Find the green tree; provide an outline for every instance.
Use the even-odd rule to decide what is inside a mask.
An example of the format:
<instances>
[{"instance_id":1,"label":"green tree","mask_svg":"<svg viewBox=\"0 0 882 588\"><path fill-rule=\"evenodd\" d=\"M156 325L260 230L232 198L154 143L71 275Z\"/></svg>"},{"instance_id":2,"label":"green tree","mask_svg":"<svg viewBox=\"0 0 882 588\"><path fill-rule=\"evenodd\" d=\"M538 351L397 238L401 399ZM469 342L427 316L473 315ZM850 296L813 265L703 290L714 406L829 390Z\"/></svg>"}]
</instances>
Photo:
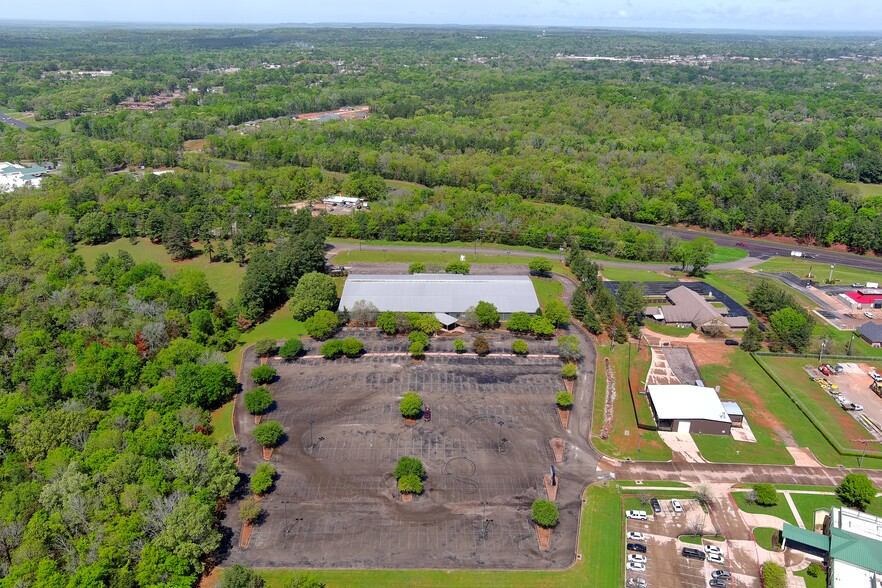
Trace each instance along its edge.
<instances>
[{"instance_id":1,"label":"green tree","mask_svg":"<svg viewBox=\"0 0 882 588\"><path fill-rule=\"evenodd\" d=\"M584 357L578 340L575 336L569 335L559 337L557 341L559 357L566 362L578 362Z\"/></svg>"},{"instance_id":2,"label":"green tree","mask_svg":"<svg viewBox=\"0 0 882 588\"><path fill-rule=\"evenodd\" d=\"M352 358L358 356L364 348L363 343L358 339L354 337L349 337L342 340L341 351L348 357Z\"/></svg>"},{"instance_id":3,"label":"green tree","mask_svg":"<svg viewBox=\"0 0 882 588\"><path fill-rule=\"evenodd\" d=\"M335 359L343 353L343 342L336 339L325 341L321 348L321 355L326 359Z\"/></svg>"},{"instance_id":4,"label":"green tree","mask_svg":"<svg viewBox=\"0 0 882 588\"><path fill-rule=\"evenodd\" d=\"M466 351L466 345L463 340L458 338L453 341L454 352L461 353Z\"/></svg>"},{"instance_id":5,"label":"green tree","mask_svg":"<svg viewBox=\"0 0 882 588\"><path fill-rule=\"evenodd\" d=\"M743 334L740 346L744 351L751 352L759 351L762 347L763 335L755 320L751 320L748 327Z\"/></svg>"},{"instance_id":6,"label":"green tree","mask_svg":"<svg viewBox=\"0 0 882 588\"><path fill-rule=\"evenodd\" d=\"M262 357L271 355L277 350L277 344L274 339L264 338L257 341L254 345L254 351L257 356Z\"/></svg>"},{"instance_id":7,"label":"green tree","mask_svg":"<svg viewBox=\"0 0 882 588\"><path fill-rule=\"evenodd\" d=\"M611 291L604 286L600 286L595 292L593 299L593 306L602 324L607 326L612 324L615 320L617 312L617 305L616 300Z\"/></svg>"},{"instance_id":8,"label":"green tree","mask_svg":"<svg viewBox=\"0 0 882 588\"><path fill-rule=\"evenodd\" d=\"M544 317L539 315L536 315L532 317L530 324L531 331L535 336L545 338L550 337L554 334L555 328L553 323Z\"/></svg>"},{"instance_id":9,"label":"green tree","mask_svg":"<svg viewBox=\"0 0 882 588\"><path fill-rule=\"evenodd\" d=\"M327 310L320 310L306 320L304 324L307 332L313 339L320 340L326 339L334 333L338 326L338 319L336 314Z\"/></svg>"},{"instance_id":10,"label":"green tree","mask_svg":"<svg viewBox=\"0 0 882 588\"><path fill-rule=\"evenodd\" d=\"M78 239L84 243L89 244L97 244L109 241L113 235L113 227L110 219L104 212L91 212L82 216L76 224L76 234Z\"/></svg>"},{"instance_id":11,"label":"green tree","mask_svg":"<svg viewBox=\"0 0 882 588\"><path fill-rule=\"evenodd\" d=\"M445 268L445 272L449 274L461 274L466 275L470 273L470 264L466 262L458 261L453 261L448 264Z\"/></svg>"},{"instance_id":12,"label":"green tree","mask_svg":"<svg viewBox=\"0 0 882 588\"><path fill-rule=\"evenodd\" d=\"M278 373L272 366L266 365L262 365L254 368L250 371L250 377L256 384L261 385L271 383Z\"/></svg>"},{"instance_id":13,"label":"green tree","mask_svg":"<svg viewBox=\"0 0 882 588\"><path fill-rule=\"evenodd\" d=\"M787 584L787 580L786 571L784 567L772 561L767 561L761 565L762 581L764 588L786 588Z\"/></svg>"},{"instance_id":14,"label":"green tree","mask_svg":"<svg viewBox=\"0 0 882 588\"><path fill-rule=\"evenodd\" d=\"M256 466L255 473L251 476L250 485L251 492L256 495L262 495L270 491L273 486L276 473L275 467L267 463L262 463Z\"/></svg>"},{"instance_id":15,"label":"green tree","mask_svg":"<svg viewBox=\"0 0 882 588\"><path fill-rule=\"evenodd\" d=\"M489 302L483 301L479 301L475 308L475 311L479 326L483 328L492 328L498 326L500 321L499 313L495 305Z\"/></svg>"},{"instance_id":16,"label":"green tree","mask_svg":"<svg viewBox=\"0 0 882 588\"><path fill-rule=\"evenodd\" d=\"M553 528L559 523L559 513L558 508L554 502L544 499L537 499L532 503L531 510L531 520L539 526L547 528Z\"/></svg>"},{"instance_id":17,"label":"green tree","mask_svg":"<svg viewBox=\"0 0 882 588\"><path fill-rule=\"evenodd\" d=\"M528 351L529 351L528 344L524 341L520 339L515 339L512 343L512 353L519 355L527 355Z\"/></svg>"},{"instance_id":18,"label":"green tree","mask_svg":"<svg viewBox=\"0 0 882 588\"><path fill-rule=\"evenodd\" d=\"M489 342L483 335L478 335L473 342L473 350L477 355L482 356L489 354L491 349Z\"/></svg>"},{"instance_id":19,"label":"green tree","mask_svg":"<svg viewBox=\"0 0 882 588\"><path fill-rule=\"evenodd\" d=\"M393 475L397 480L407 475L415 475L421 479L426 479L426 473L424 464L417 458L409 456L403 456L399 458L393 471Z\"/></svg>"},{"instance_id":20,"label":"green tree","mask_svg":"<svg viewBox=\"0 0 882 588\"><path fill-rule=\"evenodd\" d=\"M587 298L584 286L580 285L574 292L571 299L570 310L572 316L581 321L583 321L588 313L589 309Z\"/></svg>"},{"instance_id":21,"label":"green tree","mask_svg":"<svg viewBox=\"0 0 882 588\"><path fill-rule=\"evenodd\" d=\"M566 379L574 379L578 373L578 369L576 365L572 363L568 363L562 366L561 375Z\"/></svg>"},{"instance_id":22,"label":"green tree","mask_svg":"<svg viewBox=\"0 0 882 588\"><path fill-rule=\"evenodd\" d=\"M544 317L557 327L563 327L569 322L570 314L564 303L559 300L551 300L546 305L543 314Z\"/></svg>"},{"instance_id":23,"label":"green tree","mask_svg":"<svg viewBox=\"0 0 882 588\"><path fill-rule=\"evenodd\" d=\"M326 588L326 584L316 579L315 577L308 574L298 574L285 581L284 588Z\"/></svg>"},{"instance_id":24,"label":"green tree","mask_svg":"<svg viewBox=\"0 0 882 588\"><path fill-rule=\"evenodd\" d=\"M283 437L284 431L281 425L275 421L271 420L255 426L252 433L255 439L262 447L269 448L276 447Z\"/></svg>"},{"instance_id":25,"label":"green tree","mask_svg":"<svg viewBox=\"0 0 882 588\"><path fill-rule=\"evenodd\" d=\"M398 490L402 493L406 493L421 494L423 490L423 485L422 481L418 476L412 475L405 475L398 480Z\"/></svg>"},{"instance_id":26,"label":"green tree","mask_svg":"<svg viewBox=\"0 0 882 588\"><path fill-rule=\"evenodd\" d=\"M263 512L259 502L252 495L241 502L239 508L239 517L242 522L248 524L254 524L260 517Z\"/></svg>"},{"instance_id":27,"label":"green tree","mask_svg":"<svg viewBox=\"0 0 882 588\"><path fill-rule=\"evenodd\" d=\"M303 349L303 342L298 338L294 338L286 341L280 349L279 353L284 359L289 360L296 358Z\"/></svg>"},{"instance_id":28,"label":"green tree","mask_svg":"<svg viewBox=\"0 0 882 588\"><path fill-rule=\"evenodd\" d=\"M873 483L866 474L860 474L852 473L846 475L840 484L836 489L836 493L842 502L848 506L864 511L874 499L877 491Z\"/></svg>"},{"instance_id":29,"label":"green tree","mask_svg":"<svg viewBox=\"0 0 882 588\"><path fill-rule=\"evenodd\" d=\"M191 239L186 227L178 215L172 215L167 218L165 228L162 237L162 241L165 248L173 260L182 260L191 258L196 254L191 244Z\"/></svg>"},{"instance_id":30,"label":"green tree","mask_svg":"<svg viewBox=\"0 0 882 588\"><path fill-rule=\"evenodd\" d=\"M412 358L417 359L421 359L425 356L426 344L420 341L413 341L409 347L409 352Z\"/></svg>"},{"instance_id":31,"label":"green tree","mask_svg":"<svg viewBox=\"0 0 882 588\"><path fill-rule=\"evenodd\" d=\"M264 414L267 409L271 406L274 400L268 389L262 386L244 394L244 403L247 411L253 415L259 415Z\"/></svg>"},{"instance_id":32,"label":"green tree","mask_svg":"<svg viewBox=\"0 0 882 588\"><path fill-rule=\"evenodd\" d=\"M559 391L556 396L556 404L562 409L569 409L573 407L574 401L573 395L566 391Z\"/></svg>"},{"instance_id":33,"label":"green tree","mask_svg":"<svg viewBox=\"0 0 882 588\"><path fill-rule=\"evenodd\" d=\"M616 296L619 313L624 321L630 324L639 324L645 304L645 300L643 292L643 285L632 282L623 282L619 284Z\"/></svg>"},{"instance_id":34,"label":"green tree","mask_svg":"<svg viewBox=\"0 0 882 588\"><path fill-rule=\"evenodd\" d=\"M582 320L585 327L591 334L597 335L602 332L602 326L594 310L589 306L586 310L586 312Z\"/></svg>"},{"instance_id":35,"label":"green tree","mask_svg":"<svg viewBox=\"0 0 882 588\"><path fill-rule=\"evenodd\" d=\"M400 412L403 417L408 418L416 418L422 411L423 401L418 393L411 391L404 394L400 402Z\"/></svg>"},{"instance_id":36,"label":"green tree","mask_svg":"<svg viewBox=\"0 0 882 588\"><path fill-rule=\"evenodd\" d=\"M776 311L770 316L770 322L774 336L782 343L791 347L798 352L804 351L809 345L814 324L813 320L804 309L786 307Z\"/></svg>"},{"instance_id":37,"label":"green tree","mask_svg":"<svg viewBox=\"0 0 882 588\"><path fill-rule=\"evenodd\" d=\"M711 239L706 237L699 237L694 240L683 245L684 251L684 256L686 264L691 265L690 275L697 276L704 276L716 249L715 245Z\"/></svg>"},{"instance_id":38,"label":"green tree","mask_svg":"<svg viewBox=\"0 0 882 588\"><path fill-rule=\"evenodd\" d=\"M394 335L397 331L397 323L396 314L390 311L381 312L377 317L376 322L377 327L386 335Z\"/></svg>"},{"instance_id":39,"label":"green tree","mask_svg":"<svg viewBox=\"0 0 882 588\"><path fill-rule=\"evenodd\" d=\"M554 265L550 259L543 257L532 257L529 262L529 268L531 273L535 275L546 276L550 274Z\"/></svg>"},{"instance_id":40,"label":"green tree","mask_svg":"<svg viewBox=\"0 0 882 588\"><path fill-rule=\"evenodd\" d=\"M329 275L317 272L310 272L300 278L294 291L290 304L293 317L297 320L305 320L320 310L332 310L337 304L337 293L335 281Z\"/></svg>"},{"instance_id":41,"label":"green tree","mask_svg":"<svg viewBox=\"0 0 882 588\"><path fill-rule=\"evenodd\" d=\"M221 575L220 581L218 583L218 588L263 588L265 584L264 580L253 571L255 570L240 564L236 564L224 569Z\"/></svg>"},{"instance_id":42,"label":"green tree","mask_svg":"<svg viewBox=\"0 0 882 588\"><path fill-rule=\"evenodd\" d=\"M513 312L506 324L507 329L514 333L526 333L530 332L530 326L531 316L525 312Z\"/></svg>"},{"instance_id":43,"label":"green tree","mask_svg":"<svg viewBox=\"0 0 882 588\"><path fill-rule=\"evenodd\" d=\"M426 268L425 264L421 263L411 263L408 268L408 274L419 274L426 273Z\"/></svg>"},{"instance_id":44,"label":"green tree","mask_svg":"<svg viewBox=\"0 0 882 588\"><path fill-rule=\"evenodd\" d=\"M778 502L778 493L772 484L762 483L764 484L754 484L752 488L755 495L756 503L761 506L775 506Z\"/></svg>"}]
</instances>

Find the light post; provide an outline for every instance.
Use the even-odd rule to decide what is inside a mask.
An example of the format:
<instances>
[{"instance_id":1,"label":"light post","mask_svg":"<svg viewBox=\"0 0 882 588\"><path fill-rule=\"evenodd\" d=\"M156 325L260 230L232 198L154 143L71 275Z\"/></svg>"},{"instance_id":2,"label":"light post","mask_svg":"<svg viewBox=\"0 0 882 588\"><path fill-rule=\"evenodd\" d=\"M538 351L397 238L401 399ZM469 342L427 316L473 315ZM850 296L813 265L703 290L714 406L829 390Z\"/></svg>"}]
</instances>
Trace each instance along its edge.
<instances>
[{"instance_id":1,"label":"light post","mask_svg":"<svg viewBox=\"0 0 882 588\"><path fill-rule=\"evenodd\" d=\"M820 342L819 351L819 360L818 358L819 364L820 364L822 360L822 356L825 351L826 351L826 347L828 342L826 338L822 338Z\"/></svg>"},{"instance_id":2,"label":"light post","mask_svg":"<svg viewBox=\"0 0 882 588\"><path fill-rule=\"evenodd\" d=\"M564 248L562 245L559 249L560 255L560 262L563 263L563 258Z\"/></svg>"},{"instance_id":3,"label":"light post","mask_svg":"<svg viewBox=\"0 0 882 588\"><path fill-rule=\"evenodd\" d=\"M835 266L835 264L831 264L830 268L830 272L828 280L828 283L832 284L833 282L833 273Z\"/></svg>"},{"instance_id":4,"label":"light post","mask_svg":"<svg viewBox=\"0 0 882 588\"><path fill-rule=\"evenodd\" d=\"M852 352L852 348L853 342L855 335L853 331L848 346L847 355L851 357Z\"/></svg>"}]
</instances>

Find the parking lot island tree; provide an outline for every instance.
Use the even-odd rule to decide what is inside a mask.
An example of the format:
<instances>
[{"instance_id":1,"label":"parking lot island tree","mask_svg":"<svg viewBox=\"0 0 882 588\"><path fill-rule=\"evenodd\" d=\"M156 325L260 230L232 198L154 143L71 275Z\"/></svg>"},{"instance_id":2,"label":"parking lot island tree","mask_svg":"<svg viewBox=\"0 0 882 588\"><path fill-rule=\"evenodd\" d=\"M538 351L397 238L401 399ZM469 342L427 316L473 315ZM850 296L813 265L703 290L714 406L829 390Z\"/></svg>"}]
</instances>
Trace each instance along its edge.
<instances>
[{"instance_id":1,"label":"parking lot island tree","mask_svg":"<svg viewBox=\"0 0 882 588\"><path fill-rule=\"evenodd\" d=\"M364 347L363 342L354 337L348 337L343 339L341 348L343 353L350 358L355 358L363 351Z\"/></svg>"},{"instance_id":2,"label":"parking lot island tree","mask_svg":"<svg viewBox=\"0 0 882 588\"><path fill-rule=\"evenodd\" d=\"M278 347L275 339L265 338L257 341L254 345L254 351L257 356L262 357L266 357L272 355Z\"/></svg>"},{"instance_id":3,"label":"parking lot island tree","mask_svg":"<svg viewBox=\"0 0 882 588\"><path fill-rule=\"evenodd\" d=\"M244 394L244 401L246 409L254 418L254 423L259 424L263 414L265 414L266 410L273 404L274 400L268 389L263 386L261 386Z\"/></svg>"},{"instance_id":4,"label":"parking lot island tree","mask_svg":"<svg viewBox=\"0 0 882 588\"><path fill-rule=\"evenodd\" d=\"M512 351L514 354L523 356L527 355L529 351L529 347L526 341L519 339L515 339L512 343Z\"/></svg>"},{"instance_id":5,"label":"parking lot island tree","mask_svg":"<svg viewBox=\"0 0 882 588\"><path fill-rule=\"evenodd\" d=\"M490 345L488 339L482 335L480 335L474 338L473 344L473 348L475 353L480 356L484 356L490 353Z\"/></svg>"},{"instance_id":6,"label":"parking lot island tree","mask_svg":"<svg viewBox=\"0 0 882 588\"><path fill-rule=\"evenodd\" d=\"M252 493L259 496L268 493L273 487L276 474L276 470L274 466L268 463L257 464L254 474L251 477L249 485Z\"/></svg>"},{"instance_id":7,"label":"parking lot island tree","mask_svg":"<svg viewBox=\"0 0 882 588\"><path fill-rule=\"evenodd\" d=\"M422 412L423 402L419 394L413 391L409 391L404 394L399 405L401 416L410 421L415 420Z\"/></svg>"},{"instance_id":8,"label":"parking lot island tree","mask_svg":"<svg viewBox=\"0 0 882 588\"><path fill-rule=\"evenodd\" d=\"M277 421L271 420L255 426L252 435L263 450L263 458L268 461L272 454L273 449L279 445L283 438L284 434L284 429Z\"/></svg>"},{"instance_id":9,"label":"parking lot island tree","mask_svg":"<svg viewBox=\"0 0 882 588\"><path fill-rule=\"evenodd\" d=\"M293 360L301 353L304 347L302 341L298 338L293 338L286 341L280 348L279 353L281 357L287 360Z\"/></svg>"},{"instance_id":10,"label":"parking lot island tree","mask_svg":"<svg viewBox=\"0 0 882 588\"><path fill-rule=\"evenodd\" d=\"M466 351L467 347L464 340L458 338L453 340L453 345L454 351L458 353L462 353Z\"/></svg>"},{"instance_id":11,"label":"parking lot island tree","mask_svg":"<svg viewBox=\"0 0 882 588\"><path fill-rule=\"evenodd\" d=\"M263 385L271 383L275 378L277 374L276 369L268 365L262 365L254 368L250 371L250 376L255 383L259 385Z\"/></svg>"},{"instance_id":12,"label":"parking lot island tree","mask_svg":"<svg viewBox=\"0 0 882 588\"><path fill-rule=\"evenodd\" d=\"M324 343L321 348L321 354L323 358L331 360L338 358L343 352L343 341L336 339L332 339Z\"/></svg>"},{"instance_id":13,"label":"parking lot island tree","mask_svg":"<svg viewBox=\"0 0 882 588\"><path fill-rule=\"evenodd\" d=\"M556 504L550 500L544 499L537 499L532 503L531 510L531 520L536 526L539 545L541 550L547 550L550 545L552 530L559 523L559 510Z\"/></svg>"},{"instance_id":14,"label":"parking lot island tree","mask_svg":"<svg viewBox=\"0 0 882 588\"><path fill-rule=\"evenodd\" d=\"M242 524L242 530L240 538L240 547L247 547L249 542L253 527L261 517L263 511L257 499L253 496L248 496L239 506L239 518Z\"/></svg>"},{"instance_id":15,"label":"parking lot island tree","mask_svg":"<svg viewBox=\"0 0 882 588\"><path fill-rule=\"evenodd\" d=\"M393 471L393 476L397 479L407 475L415 475L421 479L425 479L427 474L424 465L420 459L410 456L403 456L399 458Z\"/></svg>"},{"instance_id":16,"label":"parking lot island tree","mask_svg":"<svg viewBox=\"0 0 882 588\"><path fill-rule=\"evenodd\" d=\"M317 340L324 340L331 336L337 329L339 325L339 320L337 314L328 310L320 310L305 320L304 325L306 330L310 337Z\"/></svg>"}]
</instances>

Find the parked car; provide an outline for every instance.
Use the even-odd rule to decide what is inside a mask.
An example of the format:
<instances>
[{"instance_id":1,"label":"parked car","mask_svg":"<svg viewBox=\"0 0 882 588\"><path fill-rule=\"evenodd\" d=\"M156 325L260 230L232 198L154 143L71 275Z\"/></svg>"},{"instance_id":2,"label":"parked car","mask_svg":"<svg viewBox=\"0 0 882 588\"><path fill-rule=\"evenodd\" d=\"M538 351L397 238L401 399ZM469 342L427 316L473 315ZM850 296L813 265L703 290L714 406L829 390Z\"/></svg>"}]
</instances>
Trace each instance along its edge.
<instances>
[{"instance_id":1,"label":"parked car","mask_svg":"<svg viewBox=\"0 0 882 588\"><path fill-rule=\"evenodd\" d=\"M647 548L645 545L638 543L628 543L627 548L628 550L640 553L647 553Z\"/></svg>"},{"instance_id":2,"label":"parked car","mask_svg":"<svg viewBox=\"0 0 882 588\"><path fill-rule=\"evenodd\" d=\"M736 242L736 246L739 247L748 247L747 243L739 241L740 242Z\"/></svg>"},{"instance_id":3,"label":"parked car","mask_svg":"<svg viewBox=\"0 0 882 588\"><path fill-rule=\"evenodd\" d=\"M683 556L688 558L697 559L703 561L707 558L703 551L693 548L684 547L681 552Z\"/></svg>"},{"instance_id":4,"label":"parked car","mask_svg":"<svg viewBox=\"0 0 882 588\"><path fill-rule=\"evenodd\" d=\"M625 512L626 518L636 520L647 520L648 518L646 511L638 510L629 510Z\"/></svg>"},{"instance_id":5,"label":"parked car","mask_svg":"<svg viewBox=\"0 0 882 588\"><path fill-rule=\"evenodd\" d=\"M633 562L645 564L647 561L647 556L640 554L628 554L627 559L628 562Z\"/></svg>"},{"instance_id":6,"label":"parked car","mask_svg":"<svg viewBox=\"0 0 882 588\"><path fill-rule=\"evenodd\" d=\"M731 346L735 346L739 345L739 341L732 339L727 339L724 341L725 345Z\"/></svg>"},{"instance_id":7,"label":"parked car","mask_svg":"<svg viewBox=\"0 0 882 588\"><path fill-rule=\"evenodd\" d=\"M882 376L881 376L875 371L871 371L867 373L874 381L878 382L882 382Z\"/></svg>"},{"instance_id":8,"label":"parked car","mask_svg":"<svg viewBox=\"0 0 882 588\"><path fill-rule=\"evenodd\" d=\"M841 364L837 364L833 366L833 369L834 373L839 374L843 372L844 368Z\"/></svg>"},{"instance_id":9,"label":"parked car","mask_svg":"<svg viewBox=\"0 0 882 588\"><path fill-rule=\"evenodd\" d=\"M731 578L731 573L726 570L714 570L711 575L712 578L717 578L726 580Z\"/></svg>"},{"instance_id":10,"label":"parked car","mask_svg":"<svg viewBox=\"0 0 882 588\"><path fill-rule=\"evenodd\" d=\"M863 313L866 318L871 319L875 318L874 315L874 313L870 312L865 312Z\"/></svg>"},{"instance_id":11,"label":"parked car","mask_svg":"<svg viewBox=\"0 0 882 588\"><path fill-rule=\"evenodd\" d=\"M826 376L830 376L831 375L831 371L824 365L820 365L818 368L818 372L819 371Z\"/></svg>"},{"instance_id":12,"label":"parked car","mask_svg":"<svg viewBox=\"0 0 882 588\"><path fill-rule=\"evenodd\" d=\"M657 498L651 498L650 500L650 504L652 508L653 512L657 514L662 512L661 508L660 503Z\"/></svg>"},{"instance_id":13,"label":"parked car","mask_svg":"<svg viewBox=\"0 0 882 588\"><path fill-rule=\"evenodd\" d=\"M709 586L713 588L725 588L727 585L726 581L722 579L716 578L715 579L711 579L709 582Z\"/></svg>"},{"instance_id":14,"label":"parked car","mask_svg":"<svg viewBox=\"0 0 882 588\"><path fill-rule=\"evenodd\" d=\"M425 421L431 421L431 409L427 408L426 408L424 412L424 413L423 417Z\"/></svg>"},{"instance_id":15,"label":"parked car","mask_svg":"<svg viewBox=\"0 0 882 588\"><path fill-rule=\"evenodd\" d=\"M706 553L710 554L712 553L721 555L722 551L720 547L712 545L704 545L704 549Z\"/></svg>"},{"instance_id":16,"label":"parked car","mask_svg":"<svg viewBox=\"0 0 882 588\"><path fill-rule=\"evenodd\" d=\"M807 259L812 260L810 259L815 259L816 257L815 255L807 254L803 254L802 257L803 259Z\"/></svg>"},{"instance_id":17,"label":"parked car","mask_svg":"<svg viewBox=\"0 0 882 588\"><path fill-rule=\"evenodd\" d=\"M625 568L629 571L640 572L645 572L646 568L645 563L634 562L628 561Z\"/></svg>"},{"instance_id":18,"label":"parked car","mask_svg":"<svg viewBox=\"0 0 882 588\"><path fill-rule=\"evenodd\" d=\"M642 578L633 578L633 577L628 580L627 586L637 588L646 588L647 584L646 580Z\"/></svg>"},{"instance_id":19,"label":"parked car","mask_svg":"<svg viewBox=\"0 0 882 588\"><path fill-rule=\"evenodd\" d=\"M674 512L677 513L682 513L683 509L682 505L679 500L675 499L671 499L671 506Z\"/></svg>"},{"instance_id":20,"label":"parked car","mask_svg":"<svg viewBox=\"0 0 882 588\"><path fill-rule=\"evenodd\" d=\"M864 284L860 283L855 283L851 284L851 287L856 288L860 288L864 286Z\"/></svg>"},{"instance_id":21,"label":"parked car","mask_svg":"<svg viewBox=\"0 0 882 588\"><path fill-rule=\"evenodd\" d=\"M631 531L626 534L626 539L630 541L645 541L646 537L643 533L639 532L635 532Z\"/></svg>"},{"instance_id":22,"label":"parked car","mask_svg":"<svg viewBox=\"0 0 882 588\"><path fill-rule=\"evenodd\" d=\"M711 563L719 565L724 565L725 561L722 555L715 553L707 553L707 560Z\"/></svg>"},{"instance_id":23,"label":"parked car","mask_svg":"<svg viewBox=\"0 0 882 588\"><path fill-rule=\"evenodd\" d=\"M864 409L862 405L851 402L844 402L842 405L843 408L848 411L863 411Z\"/></svg>"}]
</instances>

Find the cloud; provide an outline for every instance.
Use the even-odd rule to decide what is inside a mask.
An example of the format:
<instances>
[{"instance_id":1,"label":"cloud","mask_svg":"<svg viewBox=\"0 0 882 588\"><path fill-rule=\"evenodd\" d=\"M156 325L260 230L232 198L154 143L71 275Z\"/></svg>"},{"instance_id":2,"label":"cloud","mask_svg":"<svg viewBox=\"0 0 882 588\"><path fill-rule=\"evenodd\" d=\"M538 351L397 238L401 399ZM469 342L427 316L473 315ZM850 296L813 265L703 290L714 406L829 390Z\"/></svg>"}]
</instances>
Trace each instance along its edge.
<instances>
[{"instance_id":1,"label":"cloud","mask_svg":"<svg viewBox=\"0 0 882 588\"><path fill-rule=\"evenodd\" d=\"M619 10L621 11L618 11L618 16L622 18L628 18L628 14L627 11L623 10Z\"/></svg>"}]
</instances>

